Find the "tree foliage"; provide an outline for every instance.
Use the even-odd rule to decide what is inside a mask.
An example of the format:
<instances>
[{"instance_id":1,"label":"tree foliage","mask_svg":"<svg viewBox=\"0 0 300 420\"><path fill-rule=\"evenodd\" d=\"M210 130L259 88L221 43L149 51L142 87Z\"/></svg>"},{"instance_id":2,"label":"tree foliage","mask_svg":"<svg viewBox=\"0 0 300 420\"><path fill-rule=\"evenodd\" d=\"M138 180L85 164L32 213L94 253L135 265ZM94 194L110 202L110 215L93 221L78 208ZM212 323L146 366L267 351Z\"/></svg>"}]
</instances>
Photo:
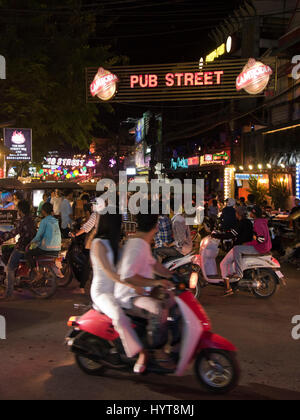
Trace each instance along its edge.
<instances>
[{"instance_id":1,"label":"tree foliage","mask_svg":"<svg viewBox=\"0 0 300 420\"><path fill-rule=\"evenodd\" d=\"M249 179L248 184L249 182L249 187L248 191L249 193L254 195L256 204L261 206L266 199L267 199L268 193L268 189L265 187L259 184L259 181L257 177L251 176Z\"/></svg>"},{"instance_id":2,"label":"tree foliage","mask_svg":"<svg viewBox=\"0 0 300 420\"><path fill-rule=\"evenodd\" d=\"M91 139L93 129L103 128L103 116L107 110L107 105L85 104L85 68L89 66L114 64L122 59L112 53L109 45L90 46L90 40L96 30L96 21L93 14L82 12L82 0L53 0L49 1L31 0L0 0L0 54L5 56L7 63L7 80L0 80L0 121L14 120L15 126L33 128L33 149L35 158L39 158L42 154L60 145L74 146L82 149L86 147Z\"/></svg>"},{"instance_id":3,"label":"tree foliage","mask_svg":"<svg viewBox=\"0 0 300 420\"><path fill-rule=\"evenodd\" d=\"M270 185L269 194L270 196L275 209L280 209L285 210L287 206L287 202L290 195L290 191L287 184L285 182L275 178L271 181Z\"/></svg>"}]
</instances>

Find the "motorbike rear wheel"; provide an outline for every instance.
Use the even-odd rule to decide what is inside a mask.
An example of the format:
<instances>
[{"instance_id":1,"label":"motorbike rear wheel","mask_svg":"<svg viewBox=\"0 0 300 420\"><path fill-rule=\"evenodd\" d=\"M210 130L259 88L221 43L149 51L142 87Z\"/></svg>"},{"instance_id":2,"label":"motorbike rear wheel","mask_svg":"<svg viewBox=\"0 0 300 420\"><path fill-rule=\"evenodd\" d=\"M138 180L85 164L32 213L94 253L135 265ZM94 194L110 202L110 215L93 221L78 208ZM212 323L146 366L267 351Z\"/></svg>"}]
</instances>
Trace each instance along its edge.
<instances>
[{"instance_id":1,"label":"motorbike rear wheel","mask_svg":"<svg viewBox=\"0 0 300 420\"><path fill-rule=\"evenodd\" d=\"M259 275L254 277L254 280L258 282L258 287L253 289L253 293L256 297L261 299L265 299L269 298L274 295L277 290L278 284L277 278L273 270L265 269L259 269Z\"/></svg>"},{"instance_id":2,"label":"motorbike rear wheel","mask_svg":"<svg viewBox=\"0 0 300 420\"><path fill-rule=\"evenodd\" d=\"M235 354L227 351L215 349L207 349L199 354L194 364L195 373L200 384L208 391L215 394L224 394L229 392L235 388L239 382L240 370Z\"/></svg>"},{"instance_id":3,"label":"motorbike rear wheel","mask_svg":"<svg viewBox=\"0 0 300 420\"><path fill-rule=\"evenodd\" d=\"M38 266L37 272L31 269L30 278L30 282L29 287L31 291L38 299L48 299L54 296L57 290L57 279L56 275L54 271L51 267L46 267Z\"/></svg>"}]
</instances>

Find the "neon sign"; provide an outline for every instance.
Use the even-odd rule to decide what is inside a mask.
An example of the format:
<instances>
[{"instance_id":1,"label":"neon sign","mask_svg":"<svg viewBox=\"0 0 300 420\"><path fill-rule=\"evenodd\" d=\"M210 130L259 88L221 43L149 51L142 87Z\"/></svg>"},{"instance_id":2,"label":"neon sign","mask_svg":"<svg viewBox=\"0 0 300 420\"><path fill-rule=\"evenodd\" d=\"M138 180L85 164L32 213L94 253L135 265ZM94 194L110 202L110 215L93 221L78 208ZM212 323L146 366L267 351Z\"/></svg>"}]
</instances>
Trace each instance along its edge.
<instances>
[{"instance_id":1,"label":"neon sign","mask_svg":"<svg viewBox=\"0 0 300 420\"><path fill-rule=\"evenodd\" d=\"M53 157L54 158L49 157L51 158L46 158L46 161L48 165L55 166L64 166L79 167L84 166L85 160L74 159L66 158L65 159L61 158L57 158Z\"/></svg>"},{"instance_id":2,"label":"neon sign","mask_svg":"<svg viewBox=\"0 0 300 420\"><path fill-rule=\"evenodd\" d=\"M203 68L199 69L199 62L162 64L152 65L148 70L146 65L132 66L115 66L110 68L110 72L101 75L96 67L86 68L87 103L99 103L99 100L106 100L110 98L112 102L130 103L163 101L225 99L248 98L249 94L245 91L237 92L236 81L241 71L247 63L248 59L219 60L217 65L213 62L206 62L202 59ZM276 57L269 57L263 59L264 65L268 65L274 69L276 65ZM276 90L277 73L271 78L270 89ZM138 142L143 135L141 124L136 132ZM107 96L102 95L102 88L105 92L108 87L113 89L108 89ZM228 40L227 48L230 49L231 44ZM117 89L115 83L118 79Z\"/></svg>"},{"instance_id":3,"label":"neon sign","mask_svg":"<svg viewBox=\"0 0 300 420\"><path fill-rule=\"evenodd\" d=\"M167 73L164 78L164 83L166 87L197 86L221 85L222 81L222 76L224 75L224 71L207 71L205 72ZM137 75L135 74L130 76L130 88L133 89L137 87L144 88L157 88L159 85L159 76L155 74Z\"/></svg>"},{"instance_id":4,"label":"neon sign","mask_svg":"<svg viewBox=\"0 0 300 420\"><path fill-rule=\"evenodd\" d=\"M112 99L116 92L117 88L118 77L110 72L100 67L93 81L90 86L90 91L93 97L96 96L100 99L104 101L108 101L108 100Z\"/></svg>"},{"instance_id":5,"label":"neon sign","mask_svg":"<svg viewBox=\"0 0 300 420\"><path fill-rule=\"evenodd\" d=\"M199 165L199 157L196 156L196 157L189 158L188 161L188 166L195 166Z\"/></svg>"},{"instance_id":6,"label":"neon sign","mask_svg":"<svg viewBox=\"0 0 300 420\"><path fill-rule=\"evenodd\" d=\"M296 196L299 200L300 198L300 163L297 163L296 168Z\"/></svg>"},{"instance_id":7,"label":"neon sign","mask_svg":"<svg viewBox=\"0 0 300 420\"><path fill-rule=\"evenodd\" d=\"M183 158L181 159L179 158L176 160L172 158L171 161L171 169L172 169L176 170L181 168L182 169L188 169L188 159Z\"/></svg>"},{"instance_id":8,"label":"neon sign","mask_svg":"<svg viewBox=\"0 0 300 420\"><path fill-rule=\"evenodd\" d=\"M212 52L206 56L206 62L212 62L217 58L220 56L224 55L226 51L226 47L224 42L223 44L216 49Z\"/></svg>"},{"instance_id":9,"label":"neon sign","mask_svg":"<svg viewBox=\"0 0 300 420\"><path fill-rule=\"evenodd\" d=\"M204 165L217 164L226 165L230 164L231 160L230 152L229 149L226 153L226 151L219 152L214 154L207 154L201 157L200 165Z\"/></svg>"},{"instance_id":10,"label":"neon sign","mask_svg":"<svg viewBox=\"0 0 300 420\"><path fill-rule=\"evenodd\" d=\"M236 81L236 87L237 91L244 89L247 93L252 94L258 94L262 92L267 86L269 82L270 78L273 73L271 67L255 60L256 59L249 59L248 63L247 63L242 72L238 77Z\"/></svg>"}]
</instances>

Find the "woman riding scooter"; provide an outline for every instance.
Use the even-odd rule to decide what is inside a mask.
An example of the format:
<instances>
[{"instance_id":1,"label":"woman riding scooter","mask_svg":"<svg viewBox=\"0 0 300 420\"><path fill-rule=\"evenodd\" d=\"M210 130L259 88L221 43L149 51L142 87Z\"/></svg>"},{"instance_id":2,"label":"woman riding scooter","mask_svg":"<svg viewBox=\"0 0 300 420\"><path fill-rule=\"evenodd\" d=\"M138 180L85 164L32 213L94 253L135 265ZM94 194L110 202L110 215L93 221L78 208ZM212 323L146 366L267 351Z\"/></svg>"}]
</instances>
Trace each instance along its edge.
<instances>
[{"instance_id":1,"label":"woman riding scooter","mask_svg":"<svg viewBox=\"0 0 300 420\"><path fill-rule=\"evenodd\" d=\"M131 291L136 288L138 292L143 285L140 281L138 286L133 285L134 281L129 283L125 281L120 282L120 277L116 272L116 266L118 261L122 219L120 215L107 214L101 215L96 236L92 243L90 253L93 270L93 280L91 288L91 295L95 310L103 313L112 319L114 327L119 334L128 358L140 353L134 369L135 373L143 373L147 356L140 341L131 325L131 322L124 312L114 296L115 285L119 285L126 290ZM164 281L155 280L151 282L149 279L149 286L164 286ZM134 257L129 255L130 259Z\"/></svg>"},{"instance_id":2,"label":"woman riding scooter","mask_svg":"<svg viewBox=\"0 0 300 420\"><path fill-rule=\"evenodd\" d=\"M243 263L242 259L244 254L257 255L262 255L267 253L271 251L272 247L272 243L269 231L268 220L262 218L263 213L261 208L259 206L255 206L251 211L251 216L254 220L254 227L255 239L245 245L235 246L233 250L235 262L236 270L236 274L238 278L243 278Z\"/></svg>"},{"instance_id":3,"label":"woman riding scooter","mask_svg":"<svg viewBox=\"0 0 300 420\"><path fill-rule=\"evenodd\" d=\"M252 223L248 218L248 212L246 207L241 206L236 208L236 213L237 223L236 228L231 230L231 235L235 240L235 245L242 245L252 241L253 239L253 227ZM235 261L234 254L234 250L232 249L225 257L222 261L220 265L222 277L224 279L225 287L226 287L225 296L233 295L233 291L230 285L230 280L234 275L235 271L234 262Z\"/></svg>"}]
</instances>

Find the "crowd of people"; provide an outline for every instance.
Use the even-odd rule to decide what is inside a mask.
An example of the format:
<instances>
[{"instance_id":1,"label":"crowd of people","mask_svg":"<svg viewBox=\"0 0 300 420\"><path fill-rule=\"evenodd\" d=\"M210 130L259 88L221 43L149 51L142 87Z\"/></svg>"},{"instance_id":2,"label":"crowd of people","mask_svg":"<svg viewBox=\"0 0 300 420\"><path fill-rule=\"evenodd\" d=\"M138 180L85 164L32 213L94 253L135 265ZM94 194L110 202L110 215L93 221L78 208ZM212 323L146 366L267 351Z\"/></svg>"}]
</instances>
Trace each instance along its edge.
<instances>
[{"instance_id":1,"label":"crowd of people","mask_svg":"<svg viewBox=\"0 0 300 420\"><path fill-rule=\"evenodd\" d=\"M168 315L175 309L174 298L169 290L171 284L169 280L173 274L162 265L162 261L170 257L181 257L192 252L193 246L190 228L186 223L185 215L175 210L171 201L170 214L138 214L135 219L138 228L135 234L128 237L125 245L121 247L122 227L123 217L119 214L99 214L92 205L89 194L82 194L75 200L72 192L67 191L62 194L58 190L49 195L45 193L36 213L41 219L38 230L31 214L31 207L28 201L21 199L16 203L19 219L14 229L0 234L0 244L11 238L20 236L10 257L7 268L8 277L5 298L12 298L15 281L15 272L21 258L26 258L30 266L34 270L34 258L41 255L57 256L61 248L63 238L86 236L84 250L89 263L80 285L80 293L84 293L84 287L91 267L93 274L93 279L90 293L94 308L110 317L120 336L128 357L139 356L133 370L137 373L143 373L146 369L148 358L147 351L135 332L127 315L131 315L146 318L149 332L148 336L154 347L165 339ZM243 274L242 254L260 255L268 253L272 248L267 219L263 217L266 210L257 206L252 195L248 196L248 201L241 199L237 202L233 199L229 199L223 204L213 195L207 203L205 212L213 231L220 217L221 230L228 232L234 240L234 246L221 263L221 270L225 285L225 297L233 294L230 284L231 277L242 278ZM154 286L164 287L167 298L162 301L150 295ZM77 232L71 232L72 224L77 218L83 222ZM157 274L159 279L154 279Z\"/></svg>"}]
</instances>

